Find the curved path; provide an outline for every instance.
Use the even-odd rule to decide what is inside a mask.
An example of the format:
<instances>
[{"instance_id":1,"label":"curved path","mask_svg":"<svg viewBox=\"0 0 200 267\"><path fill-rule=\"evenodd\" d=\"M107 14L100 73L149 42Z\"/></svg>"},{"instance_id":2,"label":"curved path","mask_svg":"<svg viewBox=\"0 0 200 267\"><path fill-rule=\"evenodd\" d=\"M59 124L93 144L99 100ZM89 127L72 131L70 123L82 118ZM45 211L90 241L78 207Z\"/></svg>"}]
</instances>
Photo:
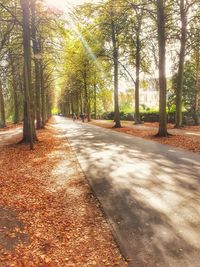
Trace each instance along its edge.
<instances>
[{"instance_id":1,"label":"curved path","mask_svg":"<svg viewBox=\"0 0 200 267\"><path fill-rule=\"evenodd\" d=\"M56 117L57 123L56 128L66 130L66 135L77 154L79 162L103 208L108 218L113 229L113 232L125 257L129 259L130 266L137 267L153 267L157 266L164 267L200 267L200 155L191 153L184 150L179 149L119 133L95 126L73 122L64 118Z\"/></svg>"}]
</instances>

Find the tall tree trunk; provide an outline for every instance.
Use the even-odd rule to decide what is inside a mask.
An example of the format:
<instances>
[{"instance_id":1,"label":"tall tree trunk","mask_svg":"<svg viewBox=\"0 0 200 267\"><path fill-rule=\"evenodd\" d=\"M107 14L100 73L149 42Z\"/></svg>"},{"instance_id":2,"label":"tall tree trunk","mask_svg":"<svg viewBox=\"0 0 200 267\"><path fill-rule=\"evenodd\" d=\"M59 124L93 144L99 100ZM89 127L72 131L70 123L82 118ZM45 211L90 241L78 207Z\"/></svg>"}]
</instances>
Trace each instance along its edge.
<instances>
[{"instance_id":1,"label":"tall tree trunk","mask_svg":"<svg viewBox=\"0 0 200 267\"><path fill-rule=\"evenodd\" d=\"M140 32L140 29L138 29L136 40L136 73L135 90L135 117L134 115L135 124L140 124L141 122L140 118L139 105L139 92L140 76L140 72L141 54L140 55L141 51Z\"/></svg>"},{"instance_id":2,"label":"tall tree trunk","mask_svg":"<svg viewBox=\"0 0 200 267\"><path fill-rule=\"evenodd\" d=\"M24 142L26 142L30 143L30 148L33 149L34 138L35 140L36 138L34 122L34 118L32 108L32 103L31 80L31 55L30 34L30 12L29 5L30 7L30 2L26 0L20 0L22 10L23 14L23 37L24 59L24 89L25 97L24 118L23 139Z\"/></svg>"},{"instance_id":3,"label":"tall tree trunk","mask_svg":"<svg viewBox=\"0 0 200 267\"><path fill-rule=\"evenodd\" d=\"M88 96L88 122L91 122L91 98L90 91L89 89Z\"/></svg>"},{"instance_id":4,"label":"tall tree trunk","mask_svg":"<svg viewBox=\"0 0 200 267\"><path fill-rule=\"evenodd\" d=\"M43 62L41 59L40 73L41 75L41 104L42 120L42 128L44 128L46 123L46 111L45 96L45 90L44 77Z\"/></svg>"},{"instance_id":5,"label":"tall tree trunk","mask_svg":"<svg viewBox=\"0 0 200 267\"><path fill-rule=\"evenodd\" d=\"M11 68L12 75L12 79L13 95L14 112L13 122L15 123L15 124L19 122L19 110L18 97L17 90L18 86L16 76L17 78L16 73L17 75L16 70L16 69L14 61L10 50L9 52L9 56Z\"/></svg>"},{"instance_id":6,"label":"tall tree trunk","mask_svg":"<svg viewBox=\"0 0 200 267\"><path fill-rule=\"evenodd\" d=\"M32 0L31 3L31 15L32 13L31 20L31 30L33 46L34 59L35 71L35 86L36 104L36 115L37 129L41 129L42 128L41 115L41 91L40 72L40 66L39 62L40 58L39 59L40 53L39 44L37 40L36 27L36 0Z\"/></svg>"},{"instance_id":7,"label":"tall tree trunk","mask_svg":"<svg viewBox=\"0 0 200 267\"><path fill-rule=\"evenodd\" d=\"M88 123L90 120L90 114L89 99L89 95L87 81L87 73L85 70L84 77L84 92L85 96L84 107L84 111L87 115ZM86 66L85 67L86 69Z\"/></svg>"},{"instance_id":8,"label":"tall tree trunk","mask_svg":"<svg viewBox=\"0 0 200 267\"><path fill-rule=\"evenodd\" d=\"M51 116L51 106L49 94L49 90L47 90L46 97L46 112L47 110L46 115L46 122L48 122L48 121Z\"/></svg>"},{"instance_id":9,"label":"tall tree trunk","mask_svg":"<svg viewBox=\"0 0 200 267\"><path fill-rule=\"evenodd\" d=\"M168 135L167 130L167 123L166 104L166 94L167 90L166 73L166 45L165 20L165 12L164 1L162 0L157 0L157 14L158 32L158 36L159 56L159 129L158 136L163 137Z\"/></svg>"},{"instance_id":10,"label":"tall tree trunk","mask_svg":"<svg viewBox=\"0 0 200 267\"><path fill-rule=\"evenodd\" d=\"M82 115L83 111L83 102L82 91L80 91L80 110L81 108L80 112Z\"/></svg>"},{"instance_id":11,"label":"tall tree trunk","mask_svg":"<svg viewBox=\"0 0 200 267\"><path fill-rule=\"evenodd\" d=\"M42 128L41 113L41 89L40 72L40 65L37 59L34 60L35 64L35 87L36 103L36 121L37 129L41 129Z\"/></svg>"},{"instance_id":12,"label":"tall tree trunk","mask_svg":"<svg viewBox=\"0 0 200 267\"><path fill-rule=\"evenodd\" d=\"M73 95L74 95L71 91L70 98L71 105L72 115L73 115L75 110L74 107L74 99Z\"/></svg>"},{"instance_id":13,"label":"tall tree trunk","mask_svg":"<svg viewBox=\"0 0 200 267\"><path fill-rule=\"evenodd\" d=\"M13 88L13 92L14 108L14 114L13 121L15 124L19 122L19 109L18 98L17 89L17 85L13 80L14 85ZM15 79L14 76L13 78Z\"/></svg>"},{"instance_id":14,"label":"tall tree trunk","mask_svg":"<svg viewBox=\"0 0 200 267\"><path fill-rule=\"evenodd\" d=\"M112 20L111 24L112 38L113 54L114 72L114 108L115 118L114 116L115 123L114 128L121 128L120 118L119 105L118 89L119 85L119 61L118 63L119 57L119 50L117 42L116 33L115 24L113 20L113 11L111 11L111 16Z\"/></svg>"},{"instance_id":15,"label":"tall tree trunk","mask_svg":"<svg viewBox=\"0 0 200 267\"><path fill-rule=\"evenodd\" d=\"M94 118L97 119L97 86L95 82L94 87Z\"/></svg>"},{"instance_id":16,"label":"tall tree trunk","mask_svg":"<svg viewBox=\"0 0 200 267\"><path fill-rule=\"evenodd\" d=\"M200 84L200 52L199 49L196 53L196 88L195 93L194 110L194 117L195 125L199 125L200 124L199 111L199 100Z\"/></svg>"},{"instance_id":17,"label":"tall tree trunk","mask_svg":"<svg viewBox=\"0 0 200 267\"><path fill-rule=\"evenodd\" d=\"M182 127L182 98L183 84L184 72L185 52L186 48L187 32L187 17L185 7L185 3L184 5L185 0L180 0L180 5L181 25L181 43L179 59L179 64L177 82L176 101L176 123L175 127L178 128Z\"/></svg>"},{"instance_id":18,"label":"tall tree trunk","mask_svg":"<svg viewBox=\"0 0 200 267\"><path fill-rule=\"evenodd\" d=\"M80 100L79 97L79 93L77 90L76 95L76 115L78 118L79 115L79 111L80 113L79 108L79 104Z\"/></svg>"},{"instance_id":19,"label":"tall tree trunk","mask_svg":"<svg viewBox=\"0 0 200 267\"><path fill-rule=\"evenodd\" d=\"M4 97L3 96L2 83L0 79L0 128L2 128L6 127L6 123L5 112Z\"/></svg>"}]
</instances>

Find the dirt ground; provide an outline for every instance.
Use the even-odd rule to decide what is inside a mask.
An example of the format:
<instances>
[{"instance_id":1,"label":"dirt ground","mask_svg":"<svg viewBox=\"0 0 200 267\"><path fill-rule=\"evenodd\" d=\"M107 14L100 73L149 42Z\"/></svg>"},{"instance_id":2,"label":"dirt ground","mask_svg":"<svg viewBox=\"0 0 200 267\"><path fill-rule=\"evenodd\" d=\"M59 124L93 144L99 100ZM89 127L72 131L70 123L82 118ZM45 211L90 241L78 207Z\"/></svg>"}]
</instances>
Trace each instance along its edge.
<instances>
[{"instance_id":1,"label":"dirt ground","mask_svg":"<svg viewBox=\"0 0 200 267\"><path fill-rule=\"evenodd\" d=\"M147 139L157 142L188 150L193 152L200 153L200 126L190 126L184 127L181 129L176 129L172 130L173 128L173 124L169 124L168 127L172 132L172 136L162 138L156 137L157 131L158 123L148 123L142 124L139 128L132 125L123 127L118 129L112 128L113 124L104 122L93 121L92 124L109 129L116 131L125 133L131 135Z\"/></svg>"},{"instance_id":2,"label":"dirt ground","mask_svg":"<svg viewBox=\"0 0 200 267\"><path fill-rule=\"evenodd\" d=\"M125 267L127 264L121 255L114 241L109 227L101 210L97 201L93 195L72 151L62 132L57 133L49 127L45 130L42 130L39 134L39 138L40 142L36 145L34 150L30 152L27 146L23 145L10 146L1 148L0 159L0 186L1 190L0 199L0 267L35 267L39 266L44 267L60 267L69 266L88 267L97 266L101 267L108 266L113 266Z\"/></svg>"}]
</instances>

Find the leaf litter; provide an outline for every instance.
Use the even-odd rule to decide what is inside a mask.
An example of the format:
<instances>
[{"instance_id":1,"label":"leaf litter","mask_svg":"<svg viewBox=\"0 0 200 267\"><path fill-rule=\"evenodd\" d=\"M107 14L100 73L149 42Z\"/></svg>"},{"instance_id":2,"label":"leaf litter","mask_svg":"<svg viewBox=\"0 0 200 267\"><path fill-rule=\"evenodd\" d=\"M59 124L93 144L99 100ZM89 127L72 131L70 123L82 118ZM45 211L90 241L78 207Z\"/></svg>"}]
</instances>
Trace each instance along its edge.
<instances>
[{"instance_id":1,"label":"leaf litter","mask_svg":"<svg viewBox=\"0 0 200 267\"><path fill-rule=\"evenodd\" d=\"M0 159L0 186L1 190L0 199L0 267L62 267L67 266L71 267L76 266L87 267L97 266L101 267L108 266L116 266L123 267L128 266L119 251L116 244L113 239L111 232L97 201L93 195L87 182L67 141L60 137L52 128L48 128L39 132L39 141L33 151L29 151L26 145L18 145L1 148ZM3 240L15 246L10 249L6 246Z\"/></svg>"}]
</instances>

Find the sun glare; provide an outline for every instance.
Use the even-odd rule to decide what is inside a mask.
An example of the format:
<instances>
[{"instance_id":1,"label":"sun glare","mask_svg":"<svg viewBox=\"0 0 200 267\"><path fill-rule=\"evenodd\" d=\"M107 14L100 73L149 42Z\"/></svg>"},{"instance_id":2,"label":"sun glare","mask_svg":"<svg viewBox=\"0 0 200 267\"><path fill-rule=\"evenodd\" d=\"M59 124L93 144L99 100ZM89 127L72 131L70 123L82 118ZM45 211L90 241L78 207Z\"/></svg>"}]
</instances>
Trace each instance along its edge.
<instances>
[{"instance_id":1,"label":"sun glare","mask_svg":"<svg viewBox=\"0 0 200 267\"><path fill-rule=\"evenodd\" d=\"M61 10L65 10L66 8L67 3L68 5L68 1L62 0L55 0L57 1L53 0L45 0L45 2L46 2L48 6L56 8Z\"/></svg>"},{"instance_id":2,"label":"sun glare","mask_svg":"<svg viewBox=\"0 0 200 267\"><path fill-rule=\"evenodd\" d=\"M68 8L66 7L73 6L82 4L87 1L85 0L45 0L45 2L46 2L48 6L56 8L60 10L62 10L64 11ZM89 2L88 0L87 2Z\"/></svg>"}]
</instances>

